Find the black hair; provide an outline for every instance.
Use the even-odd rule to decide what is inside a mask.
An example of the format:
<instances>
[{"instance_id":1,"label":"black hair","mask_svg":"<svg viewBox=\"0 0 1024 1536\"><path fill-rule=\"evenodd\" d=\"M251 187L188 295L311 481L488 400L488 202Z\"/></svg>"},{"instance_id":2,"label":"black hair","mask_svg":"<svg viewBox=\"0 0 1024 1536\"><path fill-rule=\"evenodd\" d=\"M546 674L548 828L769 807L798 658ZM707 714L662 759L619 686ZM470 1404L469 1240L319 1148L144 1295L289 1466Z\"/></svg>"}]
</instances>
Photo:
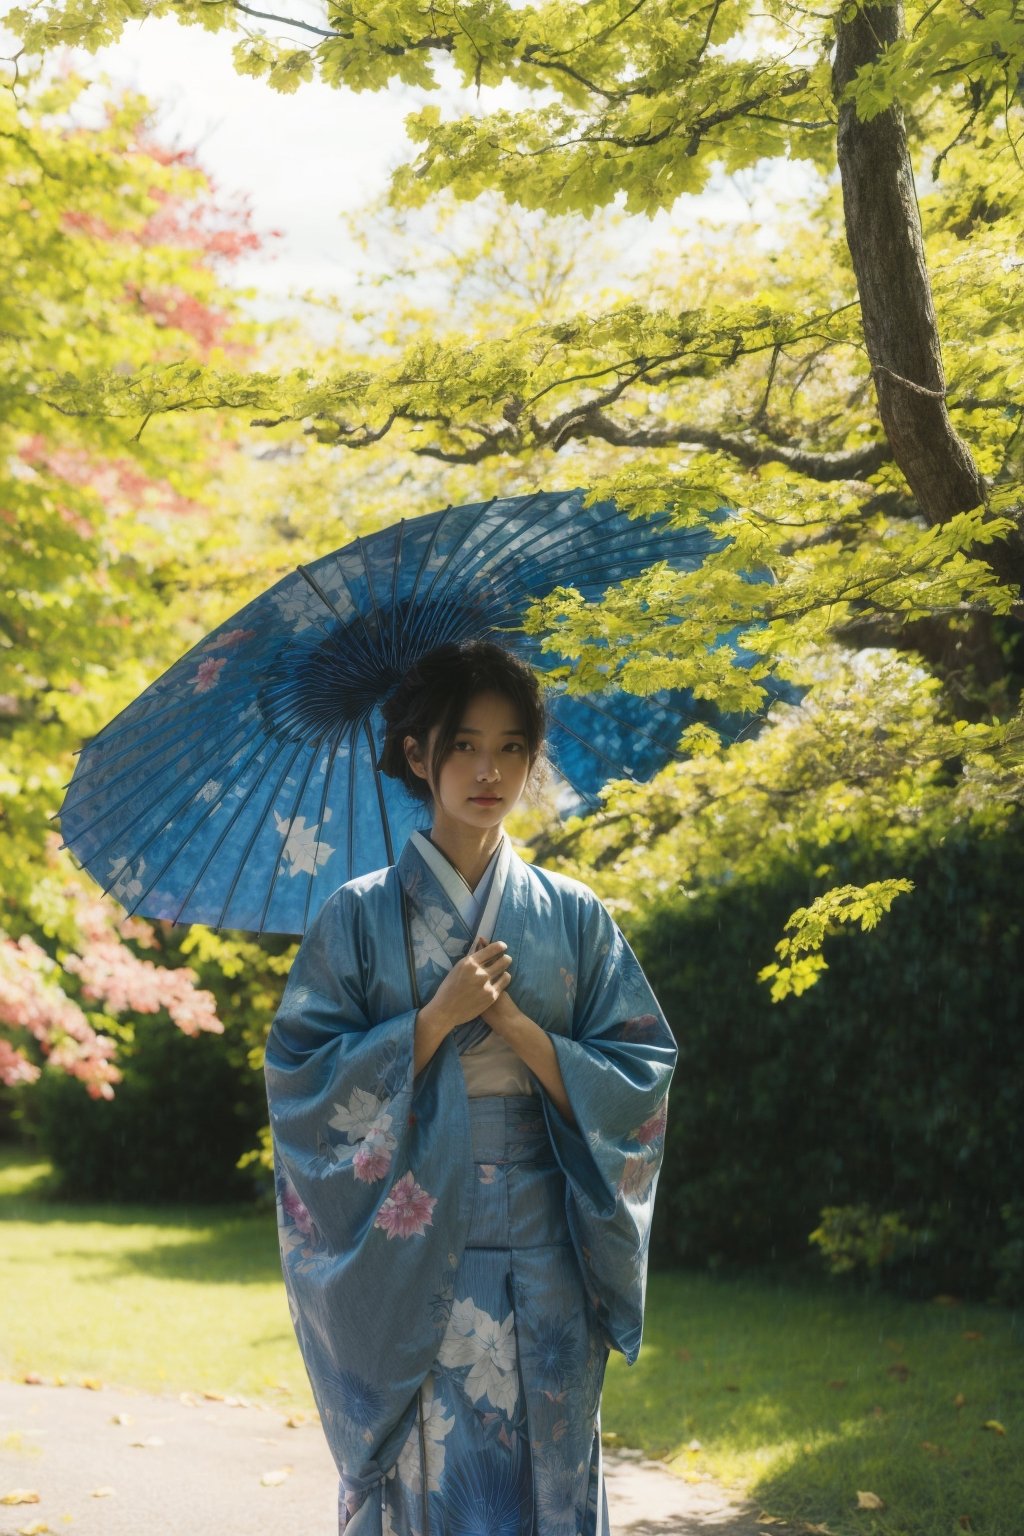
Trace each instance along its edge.
<instances>
[{"instance_id":1,"label":"black hair","mask_svg":"<svg viewBox=\"0 0 1024 1536\"><path fill-rule=\"evenodd\" d=\"M404 751L404 737L412 735L423 755L432 728L438 728L430 764L430 777L436 785L443 764L452 748L468 701L485 690L502 694L518 708L525 731L531 778L544 779L548 763L543 749L548 721L538 679L528 664L494 642L479 639L445 644L425 654L404 673L395 691L380 705L387 731L377 767L387 776L400 780L415 799L430 804L433 798L429 783L413 771Z\"/></svg>"}]
</instances>

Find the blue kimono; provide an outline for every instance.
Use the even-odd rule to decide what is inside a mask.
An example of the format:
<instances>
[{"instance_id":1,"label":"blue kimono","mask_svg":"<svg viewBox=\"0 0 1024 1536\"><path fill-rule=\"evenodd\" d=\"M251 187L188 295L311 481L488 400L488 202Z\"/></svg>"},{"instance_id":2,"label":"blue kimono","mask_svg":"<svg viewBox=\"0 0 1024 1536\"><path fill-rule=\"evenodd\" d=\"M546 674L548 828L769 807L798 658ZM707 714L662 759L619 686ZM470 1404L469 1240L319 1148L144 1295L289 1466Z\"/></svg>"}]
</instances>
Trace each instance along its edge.
<instances>
[{"instance_id":1,"label":"blue kimono","mask_svg":"<svg viewBox=\"0 0 1024 1536\"><path fill-rule=\"evenodd\" d=\"M523 862L502 835L477 933L506 942L512 961L511 997L552 1039L576 1125L565 1120L532 1073L532 1093L468 1097L461 1056L490 1033L482 1018L452 1030L419 1075L413 1077L415 1014L476 939L469 912L417 832L396 864L342 884L324 903L301 943L267 1042L265 1070L274 1153L282 1266L292 1319L339 1476L339 1529L353 1536L606 1536L607 1512L601 1466L599 1401L609 1349L634 1362L640 1349L650 1229L677 1045L640 965L610 915L586 884Z\"/></svg>"}]
</instances>

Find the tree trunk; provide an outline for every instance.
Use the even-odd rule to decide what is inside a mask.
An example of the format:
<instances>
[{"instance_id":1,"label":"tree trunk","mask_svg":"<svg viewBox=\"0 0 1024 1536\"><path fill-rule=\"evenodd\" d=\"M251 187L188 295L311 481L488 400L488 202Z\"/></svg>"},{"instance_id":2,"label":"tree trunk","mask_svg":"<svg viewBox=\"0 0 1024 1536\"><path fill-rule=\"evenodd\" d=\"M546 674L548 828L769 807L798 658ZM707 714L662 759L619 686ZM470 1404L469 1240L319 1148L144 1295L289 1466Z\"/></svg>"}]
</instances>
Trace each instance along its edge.
<instances>
[{"instance_id":1,"label":"tree trunk","mask_svg":"<svg viewBox=\"0 0 1024 1536\"><path fill-rule=\"evenodd\" d=\"M861 66L873 62L903 34L902 0L896 3L866 4L845 21L840 7L835 22L837 44L833 70L833 94L838 106L838 158L843 190L846 231L861 301L863 327L882 423L895 459L927 520L935 525L981 504L987 488L968 448L952 427L945 404L945 383L937 325L926 264L919 211L902 110L898 103L866 123L858 119L853 104L840 104L842 92ZM978 547L976 551L1005 582L1024 583L1024 538L1019 527L1008 539Z\"/></svg>"}]
</instances>

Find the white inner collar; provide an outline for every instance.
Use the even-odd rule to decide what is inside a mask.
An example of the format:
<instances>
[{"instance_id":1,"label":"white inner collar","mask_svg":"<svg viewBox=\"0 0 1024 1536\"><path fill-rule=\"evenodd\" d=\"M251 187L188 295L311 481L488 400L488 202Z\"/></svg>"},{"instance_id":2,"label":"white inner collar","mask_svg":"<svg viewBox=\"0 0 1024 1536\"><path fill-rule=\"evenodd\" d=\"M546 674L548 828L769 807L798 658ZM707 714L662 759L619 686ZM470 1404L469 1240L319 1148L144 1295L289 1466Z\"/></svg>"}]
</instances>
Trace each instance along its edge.
<instances>
[{"instance_id":1,"label":"white inner collar","mask_svg":"<svg viewBox=\"0 0 1024 1536\"><path fill-rule=\"evenodd\" d=\"M417 830L411 834L416 846L475 939L482 933L490 940L488 929L493 923L501 897L510 856L510 840L505 832L475 888L471 890L463 876L426 834Z\"/></svg>"}]
</instances>

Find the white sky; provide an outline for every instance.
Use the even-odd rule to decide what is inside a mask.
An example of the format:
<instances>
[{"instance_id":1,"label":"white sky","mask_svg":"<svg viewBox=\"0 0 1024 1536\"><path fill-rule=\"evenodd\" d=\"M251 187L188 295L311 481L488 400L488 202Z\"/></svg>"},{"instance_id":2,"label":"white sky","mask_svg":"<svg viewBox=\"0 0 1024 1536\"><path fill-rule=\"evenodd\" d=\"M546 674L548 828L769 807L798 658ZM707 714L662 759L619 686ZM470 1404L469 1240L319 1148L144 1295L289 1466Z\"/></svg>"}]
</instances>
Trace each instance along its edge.
<instances>
[{"instance_id":1,"label":"white sky","mask_svg":"<svg viewBox=\"0 0 1024 1536\"><path fill-rule=\"evenodd\" d=\"M449 111L485 112L499 106L534 103L539 99L510 86L476 93L462 90L452 74L441 93L395 85L376 93L331 89L316 82L302 83L293 95L278 94L264 82L236 74L230 52L238 34L182 26L170 17L129 23L120 42L92 54L77 49L69 55L81 73L97 82L94 98L98 104L105 92L101 76L139 90L161 107L161 139L177 147L194 147L223 194L244 194L253 209L256 230L281 229L284 238L267 240L263 251L240 261L223 273L232 283L260 290L252 311L265 318L304 309L296 296L307 290L353 300L358 271L368 258L350 240L338 213L357 208L386 189L390 171L414 151L402 127L405 116L430 101ZM760 173L714 182L701 197L681 197L671 211L630 219L618 240L623 254L623 275L636 270L653 248L671 245L697 216L762 221L764 245L779 237L775 217L779 200L807 185L806 165L777 163ZM322 21L321 8L312 0L290 0L281 10ZM272 34L287 36L284 28L267 27ZM306 323L317 325L307 308Z\"/></svg>"}]
</instances>

